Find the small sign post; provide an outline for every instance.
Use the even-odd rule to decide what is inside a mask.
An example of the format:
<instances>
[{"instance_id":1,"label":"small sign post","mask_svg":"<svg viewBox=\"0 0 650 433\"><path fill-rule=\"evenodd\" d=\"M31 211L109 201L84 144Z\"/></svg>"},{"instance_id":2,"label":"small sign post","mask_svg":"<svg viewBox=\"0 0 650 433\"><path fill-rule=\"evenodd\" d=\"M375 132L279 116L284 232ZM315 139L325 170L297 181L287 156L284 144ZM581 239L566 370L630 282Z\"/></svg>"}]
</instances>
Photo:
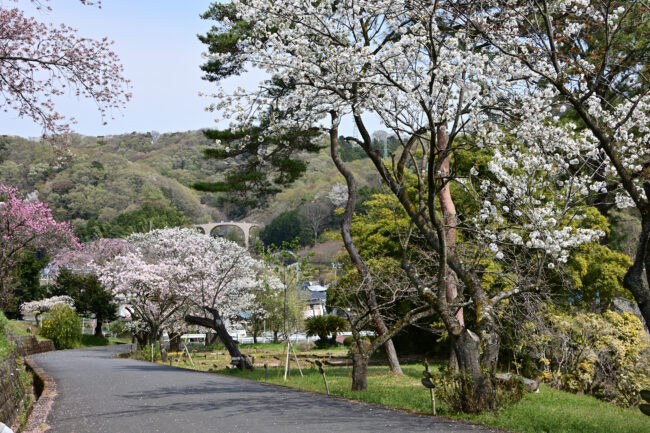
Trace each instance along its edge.
<instances>
[{"instance_id":1,"label":"small sign post","mask_svg":"<svg viewBox=\"0 0 650 433\"><path fill-rule=\"evenodd\" d=\"M429 369L429 365L426 360L422 363L425 368L423 372L424 378L420 380L422 384L429 390L431 399L432 409L432 413L435 417L436 413L435 396L434 390L435 386L431 380L433 376Z\"/></svg>"}]
</instances>

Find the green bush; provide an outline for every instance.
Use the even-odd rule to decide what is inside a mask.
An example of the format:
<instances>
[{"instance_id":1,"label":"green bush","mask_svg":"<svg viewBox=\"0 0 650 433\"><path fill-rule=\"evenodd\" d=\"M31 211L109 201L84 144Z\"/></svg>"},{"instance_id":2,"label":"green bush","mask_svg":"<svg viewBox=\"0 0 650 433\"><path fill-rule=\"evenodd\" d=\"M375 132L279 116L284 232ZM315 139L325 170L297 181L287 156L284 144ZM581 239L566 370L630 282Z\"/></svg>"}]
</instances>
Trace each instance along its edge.
<instances>
[{"instance_id":1,"label":"green bush","mask_svg":"<svg viewBox=\"0 0 650 433\"><path fill-rule=\"evenodd\" d=\"M2 311L0 311L0 359L6 358L13 349L13 344L6 336L6 331L8 323L8 320Z\"/></svg>"},{"instance_id":2,"label":"green bush","mask_svg":"<svg viewBox=\"0 0 650 433\"><path fill-rule=\"evenodd\" d=\"M351 347L354 343L354 337L352 335L345 337L345 339L343 341L343 345L347 347ZM370 337L367 336L363 336L362 339L363 340L370 342L372 342L371 341Z\"/></svg>"},{"instance_id":3,"label":"green bush","mask_svg":"<svg viewBox=\"0 0 650 433\"><path fill-rule=\"evenodd\" d=\"M123 335L126 333L125 326L125 322L118 320L111 322L109 326L109 331L117 336Z\"/></svg>"},{"instance_id":4,"label":"green bush","mask_svg":"<svg viewBox=\"0 0 650 433\"><path fill-rule=\"evenodd\" d=\"M361 341L361 347L362 353L368 353L371 348L372 344L367 338L362 338ZM349 348L348 355L351 356L360 353L358 349L358 344L354 341L353 341Z\"/></svg>"},{"instance_id":5,"label":"green bush","mask_svg":"<svg viewBox=\"0 0 650 433\"><path fill-rule=\"evenodd\" d=\"M142 349L136 352L135 357L137 359L147 361L152 361L157 362L155 361L161 360L161 353L159 345L156 342L153 346L153 360L152 357L152 345L148 344L142 347Z\"/></svg>"},{"instance_id":6,"label":"green bush","mask_svg":"<svg viewBox=\"0 0 650 433\"><path fill-rule=\"evenodd\" d=\"M640 401L639 391L650 386L650 341L645 333L642 322L633 314L624 312L620 314L608 310L602 314L586 313L572 315L561 311L550 310L536 321L532 320L523 324L524 333L520 343L522 348L520 358L529 357L529 364L538 366L537 374L542 380L559 389L572 392L589 394L603 400L613 402L622 406L636 406Z\"/></svg>"},{"instance_id":7,"label":"green bush","mask_svg":"<svg viewBox=\"0 0 650 433\"><path fill-rule=\"evenodd\" d=\"M319 338L318 347L327 344L335 344L335 341L337 333L345 330L347 326L347 322L341 316L328 315L324 316L316 316L308 318L305 322L305 327L307 336L318 336ZM331 334L332 335L331 339L327 337Z\"/></svg>"},{"instance_id":8,"label":"green bush","mask_svg":"<svg viewBox=\"0 0 650 433\"><path fill-rule=\"evenodd\" d=\"M57 349L68 349L77 347L81 341L81 320L75 311L66 305L58 304L52 308L47 316L43 321L41 331L41 335L52 340Z\"/></svg>"},{"instance_id":9,"label":"green bush","mask_svg":"<svg viewBox=\"0 0 650 433\"><path fill-rule=\"evenodd\" d=\"M0 335L4 335L5 331L6 328L9 322L7 318L3 312L1 310L0 313Z\"/></svg>"}]
</instances>

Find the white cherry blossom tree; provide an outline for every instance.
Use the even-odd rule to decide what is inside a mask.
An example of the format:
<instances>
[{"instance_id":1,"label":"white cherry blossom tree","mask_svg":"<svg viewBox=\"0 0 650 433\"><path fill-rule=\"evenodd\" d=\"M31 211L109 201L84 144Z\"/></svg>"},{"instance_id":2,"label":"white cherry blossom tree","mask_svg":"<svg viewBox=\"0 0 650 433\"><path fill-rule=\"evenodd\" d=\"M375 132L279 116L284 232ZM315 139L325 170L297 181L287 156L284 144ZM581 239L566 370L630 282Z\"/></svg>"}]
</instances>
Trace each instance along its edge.
<instances>
[{"instance_id":1,"label":"white cherry blossom tree","mask_svg":"<svg viewBox=\"0 0 650 433\"><path fill-rule=\"evenodd\" d=\"M134 234L127 238L131 250L127 253L119 255L99 269L100 280L129 302L134 319L142 321L148 325L152 339L159 338L163 328L172 331L179 319L214 330L229 351L230 355L241 359L243 368L252 368L250 361L242 355L227 329L228 325L255 309L252 290L264 283L265 269L263 263L252 258L248 252L233 242L208 236L188 228L159 229L143 234Z\"/></svg>"},{"instance_id":2,"label":"white cherry blossom tree","mask_svg":"<svg viewBox=\"0 0 650 433\"><path fill-rule=\"evenodd\" d=\"M512 69L521 71L522 86L537 88L545 96L529 107L530 111L538 111L536 132L553 120L559 111L547 109L553 105L573 115L575 134L580 134L589 148L581 148L577 155L571 151L571 139L556 142L566 156L563 162L600 182L594 189L599 193L592 202L605 217L611 208L636 208L641 218L641 234L638 240L634 260L624 279L624 286L632 292L646 321L650 324L650 291L644 281L650 274L650 213L648 168L650 147L650 81L648 73L650 46L650 18L647 1L572 0L554 1L524 1L510 2L490 0L482 2L454 2L453 11L464 29L478 37L490 51L506 56L512 63ZM585 161L578 163L579 155L588 156Z\"/></svg>"},{"instance_id":3,"label":"white cherry blossom tree","mask_svg":"<svg viewBox=\"0 0 650 433\"><path fill-rule=\"evenodd\" d=\"M285 85L285 92L270 92L265 82L253 91L218 92L215 108L223 109L235 128L258 124L269 107L284 113L268 131L280 133L285 128L308 128L318 124L329 133L332 158L347 182L348 196L342 227L343 241L372 298L372 277L351 239L350 224L356 198L356 180L338 157L338 127L342 116L351 115L362 138L354 139L368 155L377 171L411 219L413 232L434 252L435 264L418 268L405 241L403 266L415 288L441 317L451 338L460 369L472 376L476 389L465 404L466 411L493 406L494 394L482 368L495 369L499 347L495 321L498 303L525 290L538 290L545 270L565 261L571 248L598 238L603 233L581 225L582 208L591 195L603 188L603 183L575 169L590 162L596 154L593 135L556 124L545 116L537 117L535 109L549 101L549 88L529 89L518 84L525 76L510 55L483 49L474 33L457 31L460 22L448 3L411 0L348 1L332 0L313 2L233 0L237 23L225 18L220 24L225 33L246 22L248 32L239 39L236 50L212 55L216 61L241 69L244 64L261 68ZM378 116L401 144L388 162L374 148L364 117L368 111ZM489 165L480 171L475 167L463 174L453 164L462 151L484 152L492 156ZM452 183L466 192L480 210L478 217L458 216L451 189ZM497 264L504 282L496 293L487 291L482 264L487 260ZM473 330L467 325L460 309L472 314ZM505 122L513 120L511 128L503 129ZM459 244L458 231L466 233Z\"/></svg>"}]
</instances>

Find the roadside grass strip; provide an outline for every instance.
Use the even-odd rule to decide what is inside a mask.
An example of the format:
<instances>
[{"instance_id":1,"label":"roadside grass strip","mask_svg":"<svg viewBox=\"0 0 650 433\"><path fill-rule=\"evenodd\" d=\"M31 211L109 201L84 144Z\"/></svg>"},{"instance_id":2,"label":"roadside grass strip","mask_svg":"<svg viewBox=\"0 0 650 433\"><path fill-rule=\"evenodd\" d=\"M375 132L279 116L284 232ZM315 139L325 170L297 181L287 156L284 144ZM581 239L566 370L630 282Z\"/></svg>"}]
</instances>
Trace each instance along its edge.
<instances>
[{"instance_id":1,"label":"roadside grass strip","mask_svg":"<svg viewBox=\"0 0 650 433\"><path fill-rule=\"evenodd\" d=\"M641 433L650 432L650 417L646 417L636 408L622 408L589 396L572 394L541 385L539 393L528 394L518 403L493 413L470 415L451 413L442 400L438 402L438 414L519 433ZM189 360L179 357L173 359L174 366L260 381L320 393L326 392L322 377L313 361L317 359L340 359L346 352L339 350L298 352L304 377L301 377L292 356L288 381L283 381L284 361L281 356L282 345L270 348L266 345L242 346L242 352L249 356L256 356L256 367L254 371L241 371L230 367L228 354L221 352L193 352L195 367L190 366ZM348 399L372 403L423 414L431 414L430 395L420 383L422 376L422 365L413 363L401 365L405 375L398 376L391 374L387 366L368 366L368 390L355 392L350 391L352 366L324 366L331 394ZM275 361L266 372L262 365L270 360Z\"/></svg>"}]
</instances>

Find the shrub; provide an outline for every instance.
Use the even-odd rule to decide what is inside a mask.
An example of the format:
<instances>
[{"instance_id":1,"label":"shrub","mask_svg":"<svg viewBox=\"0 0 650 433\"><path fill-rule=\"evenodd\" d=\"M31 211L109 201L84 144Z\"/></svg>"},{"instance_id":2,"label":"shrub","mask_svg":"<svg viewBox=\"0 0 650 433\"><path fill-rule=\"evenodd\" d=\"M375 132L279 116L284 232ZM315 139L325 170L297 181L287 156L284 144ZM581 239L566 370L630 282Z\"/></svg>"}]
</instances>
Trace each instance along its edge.
<instances>
[{"instance_id":1,"label":"shrub","mask_svg":"<svg viewBox=\"0 0 650 433\"><path fill-rule=\"evenodd\" d=\"M361 346L363 353L367 353L369 351L372 344L367 338L362 338L361 341ZM357 344L353 341L350 346L349 349L348 353L350 356L359 353Z\"/></svg>"},{"instance_id":2,"label":"shrub","mask_svg":"<svg viewBox=\"0 0 650 433\"><path fill-rule=\"evenodd\" d=\"M536 365L542 380L559 389L579 393L584 393L625 406L633 406L640 402L639 391L650 386L650 343L640 320L632 314L607 311L602 314L589 313L573 315L551 310L544 315L541 321L525 323L526 333L521 342L523 351L530 360L530 365Z\"/></svg>"},{"instance_id":3,"label":"shrub","mask_svg":"<svg viewBox=\"0 0 650 433\"><path fill-rule=\"evenodd\" d=\"M161 360L161 353L160 348L158 344L153 344L153 359L152 356L152 344L147 344L142 347L142 349L136 352L135 357L137 359L147 361L152 361L157 362L155 361Z\"/></svg>"},{"instance_id":4,"label":"shrub","mask_svg":"<svg viewBox=\"0 0 650 433\"><path fill-rule=\"evenodd\" d=\"M333 315L327 315L323 316L316 316L308 318L305 322L305 328L308 337L313 336L319 336L319 342L317 345L335 344L335 341L337 333L345 330L347 326L347 322L342 317ZM327 338L330 334L332 335L331 339Z\"/></svg>"},{"instance_id":5,"label":"shrub","mask_svg":"<svg viewBox=\"0 0 650 433\"><path fill-rule=\"evenodd\" d=\"M126 327L125 326L125 322L119 321L121 320L117 320L110 323L109 327L109 331L119 337L127 333Z\"/></svg>"},{"instance_id":6,"label":"shrub","mask_svg":"<svg viewBox=\"0 0 650 433\"><path fill-rule=\"evenodd\" d=\"M6 358L13 349L13 344L6 336L6 331L8 326L8 320L2 311L0 311L0 360Z\"/></svg>"},{"instance_id":7,"label":"shrub","mask_svg":"<svg viewBox=\"0 0 650 433\"><path fill-rule=\"evenodd\" d=\"M473 406L472 402L476 400L472 397L476 390L476 384L468 373L459 372L455 373L443 366L438 373L433 375L432 381L435 386L436 395L443 401L444 401L451 412L458 413L462 412L467 413L476 413L480 411L477 407ZM496 401L493 398L489 400Z\"/></svg>"},{"instance_id":8,"label":"shrub","mask_svg":"<svg viewBox=\"0 0 650 433\"><path fill-rule=\"evenodd\" d=\"M494 402L488 409L502 409L521 400L526 393L522 377L514 376L509 381L497 381L493 373L486 372L485 376L493 393L491 397L485 394L485 389L479 389L477 384L468 373L456 373L441 365L438 372L433 374L432 382L435 386L436 395L444 401L451 412L477 413L481 410L473 405L476 400L473 395L480 392L487 401Z\"/></svg>"},{"instance_id":9,"label":"shrub","mask_svg":"<svg viewBox=\"0 0 650 433\"><path fill-rule=\"evenodd\" d=\"M77 347L81 340L81 320L75 311L67 305L58 304L53 306L48 315L43 321L41 331L41 335L52 340L57 349L68 349Z\"/></svg>"},{"instance_id":10,"label":"shrub","mask_svg":"<svg viewBox=\"0 0 650 433\"><path fill-rule=\"evenodd\" d=\"M300 351L309 351L313 349L316 346L314 342L306 341L302 342L298 342L296 345L296 349Z\"/></svg>"},{"instance_id":11,"label":"shrub","mask_svg":"<svg viewBox=\"0 0 650 433\"><path fill-rule=\"evenodd\" d=\"M354 341L354 337L351 335L344 338L343 344L344 346L349 347L353 345ZM362 339L363 340L370 342L372 341L369 336L363 336Z\"/></svg>"}]
</instances>

